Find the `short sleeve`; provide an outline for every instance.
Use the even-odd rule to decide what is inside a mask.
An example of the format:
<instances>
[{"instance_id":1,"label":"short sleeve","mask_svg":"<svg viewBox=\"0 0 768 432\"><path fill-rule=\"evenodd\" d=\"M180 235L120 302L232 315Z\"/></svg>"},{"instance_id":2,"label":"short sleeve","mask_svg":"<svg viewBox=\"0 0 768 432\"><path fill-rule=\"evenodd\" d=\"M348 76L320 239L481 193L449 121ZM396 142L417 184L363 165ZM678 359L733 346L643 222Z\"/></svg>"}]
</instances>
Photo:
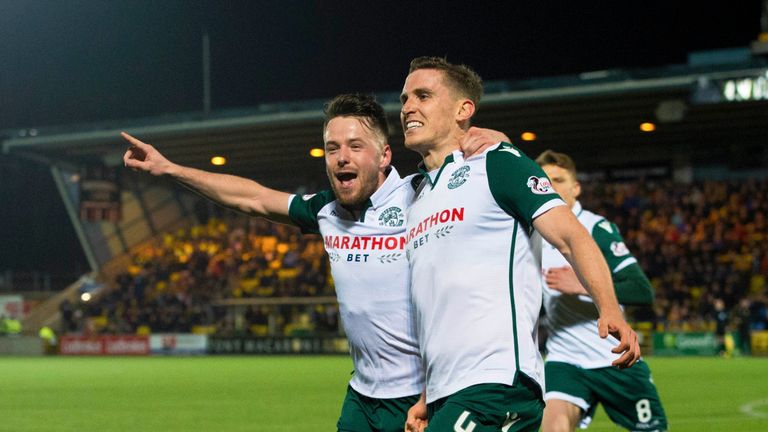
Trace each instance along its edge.
<instances>
[{"instance_id":1,"label":"short sleeve","mask_svg":"<svg viewBox=\"0 0 768 432\"><path fill-rule=\"evenodd\" d=\"M629 265L638 262L631 254L619 232L618 227L614 224L604 219L594 225L592 229L592 236L599 247L606 260L611 271L615 273Z\"/></svg>"},{"instance_id":2,"label":"short sleeve","mask_svg":"<svg viewBox=\"0 0 768 432\"><path fill-rule=\"evenodd\" d=\"M539 165L511 144L502 142L497 148L488 152L486 161L489 187L494 198L501 208L513 217L517 219L530 229L535 218L553 207L565 204L552 186L548 178Z\"/></svg>"},{"instance_id":3,"label":"short sleeve","mask_svg":"<svg viewBox=\"0 0 768 432\"><path fill-rule=\"evenodd\" d=\"M288 215L292 222L301 229L302 233L319 233L318 214L323 207L335 200L334 192L326 190L314 195L291 195L290 199Z\"/></svg>"}]
</instances>

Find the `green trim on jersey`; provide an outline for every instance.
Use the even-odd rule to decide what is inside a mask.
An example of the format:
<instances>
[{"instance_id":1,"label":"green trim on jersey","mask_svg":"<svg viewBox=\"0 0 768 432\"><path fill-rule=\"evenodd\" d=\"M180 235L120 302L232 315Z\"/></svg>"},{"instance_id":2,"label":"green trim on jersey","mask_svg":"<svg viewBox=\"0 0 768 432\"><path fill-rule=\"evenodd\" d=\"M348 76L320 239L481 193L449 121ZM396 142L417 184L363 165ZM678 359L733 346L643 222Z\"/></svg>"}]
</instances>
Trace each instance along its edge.
<instances>
[{"instance_id":1,"label":"green trim on jersey","mask_svg":"<svg viewBox=\"0 0 768 432\"><path fill-rule=\"evenodd\" d=\"M626 260L633 258L626 246L617 226L609 221L602 219L593 226L591 234L593 238L598 245L610 269L613 273L619 265Z\"/></svg>"},{"instance_id":2,"label":"green trim on jersey","mask_svg":"<svg viewBox=\"0 0 768 432\"><path fill-rule=\"evenodd\" d=\"M300 195L296 195L294 200L291 201L289 208L289 217L294 224L300 227L303 233L308 233L319 234L319 229L317 215L323 207L336 200L336 196L332 190L324 190L306 199ZM359 217L355 214L359 211L351 211L339 203L339 207L347 211L354 220L364 223L367 210L374 206L370 197L359 212Z\"/></svg>"},{"instance_id":3,"label":"green trim on jersey","mask_svg":"<svg viewBox=\"0 0 768 432\"><path fill-rule=\"evenodd\" d=\"M612 274L617 299L619 303L627 305L651 305L654 300L654 294L652 284L637 263L633 263L616 273Z\"/></svg>"},{"instance_id":4,"label":"green trim on jersey","mask_svg":"<svg viewBox=\"0 0 768 432\"><path fill-rule=\"evenodd\" d=\"M517 376L520 372L520 362L518 338L516 309L515 305L513 272L514 266L514 259L510 259L509 266L509 289L512 321L514 345L514 351ZM510 251L510 256L515 256L516 239L519 223L515 220Z\"/></svg>"},{"instance_id":5,"label":"green trim on jersey","mask_svg":"<svg viewBox=\"0 0 768 432\"><path fill-rule=\"evenodd\" d=\"M486 158L486 167L490 191L499 206L511 216L521 222L528 232L532 229L533 215L544 203L554 199L560 199L559 195L550 187L551 192L542 193L538 192L534 193L527 182L534 176L543 179L548 179L541 167L512 144L502 142L497 148L488 152Z\"/></svg>"},{"instance_id":6,"label":"green trim on jersey","mask_svg":"<svg viewBox=\"0 0 768 432\"><path fill-rule=\"evenodd\" d=\"M611 271L617 298L620 304L652 304L654 297L652 285L638 264L634 262L616 271L622 263L629 259L635 260L627 248L617 226L604 219L594 225L592 229L592 236L599 247Z\"/></svg>"},{"instance_id":7,"label":"green trim on jersey","mask_svg":"<svg viewBox=\"0 0 768 432\"><path fill-rule=\"evenodd\" d=\"M319 229L317 215L323 207L337 199L331 190L325 190L314 195L305 200L302 196L296 195L290 204L288 213L291 221L301 229L302 233L308 233L319 234Z\"/></svg>"},{"instance_id":8,"label":"green trim on jersey","mask_svg":"<svg viewBox=\"0 0 768 432\"><path fill-rule=\"evenodd\" d=\"M502 142L498 147L488 152L486 156L486 170L489 189L496 203L515 220L510 253L510 257L515 257L516 237L521 224L529 234L532 229L533 216L540 207L553 199L560 199L559 195L550 187L551 192L534 192L528 181L533 177L547 179L546 175L539 165L525 155L510 143ZM520 372L520 361L516 309L515 302L513 273L514 259L509 261L509 284L514 343L514 350L517 372Z\"/></svg>"},{"instance_id":9,"label":"green trim on jersey","mask_svg":"<svg viewBox=\"0 0 768 432\"><path fill-rule=\"evenodd\" d=\"M363 207L360 211L360 216L357 220L362 223L365 222L365 213L366 215L368 209L374 206L370 198L366 201L366 202Z\"/></svg>"},{"instance_id":10,"label":"green trim on jersey","mask_svg":"<svg viewBox=\"0 0 768 432\"><path fill-rule=\"evenodd\" d=\"M445 167L449 164L454 162L454 158L453 154L449 154L445 159L436 176L434 182L430 176L429 172L424 169L424 165L419 164L418 171L422 174L423 178L427 180L430 185L430 188L433 189L438 182L441 175Z\"/></svg>"}]
</instances>

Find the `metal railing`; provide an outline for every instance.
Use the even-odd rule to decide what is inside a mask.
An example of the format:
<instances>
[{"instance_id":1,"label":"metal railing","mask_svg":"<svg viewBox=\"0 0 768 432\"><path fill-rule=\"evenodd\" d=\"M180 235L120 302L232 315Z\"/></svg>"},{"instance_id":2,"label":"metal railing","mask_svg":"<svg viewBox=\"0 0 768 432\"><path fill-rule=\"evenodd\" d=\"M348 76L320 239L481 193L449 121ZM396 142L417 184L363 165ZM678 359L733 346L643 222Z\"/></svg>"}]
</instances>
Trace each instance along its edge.
<instances>
[{"instance_id":1,"label":"metal railing","mask_svg":"<svg viewBox=\"0 0 768 432\"><path fill-rule=\"evenodd\" d=\"M54 292L63 289L77 279L81 274L74 274L55 273L39 271L19 271L7 270L0 270L0 293Z\"/></svg>"}]
</instances>

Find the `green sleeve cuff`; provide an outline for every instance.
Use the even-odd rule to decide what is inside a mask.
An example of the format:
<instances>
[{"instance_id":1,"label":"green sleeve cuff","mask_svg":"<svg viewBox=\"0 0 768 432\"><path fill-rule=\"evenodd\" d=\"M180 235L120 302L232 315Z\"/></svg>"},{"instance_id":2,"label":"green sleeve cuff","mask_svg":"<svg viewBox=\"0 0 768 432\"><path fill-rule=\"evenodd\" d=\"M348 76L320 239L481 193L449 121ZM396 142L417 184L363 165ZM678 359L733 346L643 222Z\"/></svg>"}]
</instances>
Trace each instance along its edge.
<instances>
[{"instance_id":1,"label":"green sleeve cuff","mask_svg":"<svg viewBox=\"0 0 768 432\"><path fill-rule=\"evenodd\" d=\"M613 274L613 280L618 302L627 305L651 305L654 300L654 294L652 285L638 264L634 263Z\"/></svg>"}]
</instances>

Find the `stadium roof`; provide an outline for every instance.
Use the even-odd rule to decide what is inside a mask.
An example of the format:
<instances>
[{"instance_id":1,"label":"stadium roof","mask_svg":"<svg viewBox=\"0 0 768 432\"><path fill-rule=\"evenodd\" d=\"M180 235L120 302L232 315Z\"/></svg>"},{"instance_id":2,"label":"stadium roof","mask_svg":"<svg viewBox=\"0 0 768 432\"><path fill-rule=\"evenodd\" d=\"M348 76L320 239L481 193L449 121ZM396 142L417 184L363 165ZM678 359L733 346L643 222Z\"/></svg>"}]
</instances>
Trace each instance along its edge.
<instances>
[{"instance_id":1,"label":"stadium roof","mask_svg":"<svg viewBox=\"0 0 768 432\"><path fill-rule=\"evenodd\" d=\"M768 62L765 58L753 57L716 61L712 55L697 59L693 56L689 64L658 69L633 71L613 70L584 73L579 75L512 82L501 81L486 83L486 93L475 121L475 125L502 130L531 157L548 148L575 154L582 169L613 165L618 162L663 163L674 165L725 163L734 168L765 167L768 161ZM247 176L276 187L293 188L303 185L314 187L325 185L323 159L310 158L309 151L312 147L322 147L322 100L259 105L251 109L217 111L209 114L194 113L63 127L1 131L3 153L37 159L48 163L67 162L77 164L97 160L117 166L126 147L118 132L124 130L145 141L155 144L171 161L195 167ZM390 138L396 163L402 173L413 172L420 157L403 148L400 127L394 127ZM399 125L399 92L376 95L385 107L393 125ZM209 161L213 155L224 155L229 161L224 167L213 167ZM536 133L536 141L521 141L521 134L527 131ZM642 132L639 126L645 122L654 123L655 132Z\"/></svg>"}]
</instances>

